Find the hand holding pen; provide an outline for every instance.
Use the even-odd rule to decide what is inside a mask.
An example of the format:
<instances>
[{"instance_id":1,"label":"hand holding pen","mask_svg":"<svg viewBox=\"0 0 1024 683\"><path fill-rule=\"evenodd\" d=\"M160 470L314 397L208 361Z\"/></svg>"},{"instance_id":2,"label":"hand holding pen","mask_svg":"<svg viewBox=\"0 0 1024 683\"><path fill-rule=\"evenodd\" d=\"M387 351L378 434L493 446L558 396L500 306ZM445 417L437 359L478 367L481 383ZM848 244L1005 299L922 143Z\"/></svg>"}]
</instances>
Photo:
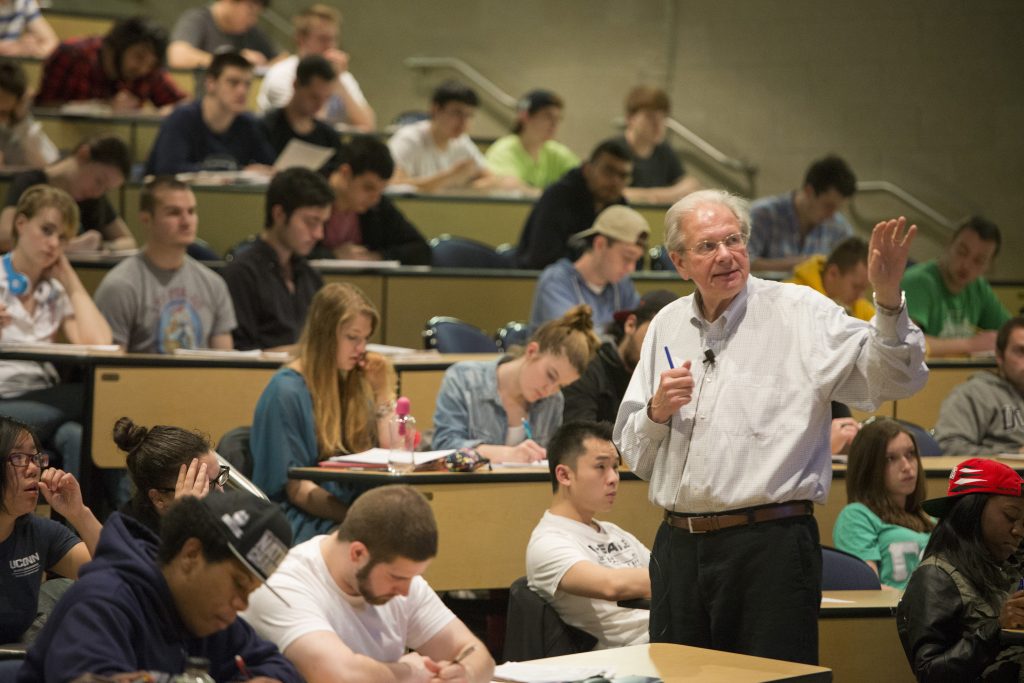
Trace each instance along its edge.
<instances>
[{"instance_id":1,"label":"hand holding pen","mask_svg":"<svg viewBox=\"0 0 1024 683\"><path fill-rule=\"evenodd\" d=\"M663 371L660 375L658 388L648 403L648 417L653 421L659 423L666 423L681 408L691 402L694 386L694 382L691 371L691 361L687 360L681 365L677 367L667 346L663 348L668 362L668 369Z\"/></svg>"}]
</instances>

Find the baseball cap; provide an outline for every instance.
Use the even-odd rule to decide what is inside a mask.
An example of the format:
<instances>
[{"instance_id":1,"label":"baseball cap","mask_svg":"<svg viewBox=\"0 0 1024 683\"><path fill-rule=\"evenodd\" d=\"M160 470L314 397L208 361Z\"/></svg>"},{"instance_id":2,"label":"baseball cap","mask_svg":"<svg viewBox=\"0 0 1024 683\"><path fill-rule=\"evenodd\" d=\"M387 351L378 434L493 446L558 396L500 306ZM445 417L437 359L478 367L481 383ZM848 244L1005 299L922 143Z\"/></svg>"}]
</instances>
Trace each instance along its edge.
<instances>
[{"instance_id":1,"label":"baseball cap","mask_svg":"<svg viewBox=\"0 0 1024 683\"><path fill-rule=\"evenodd\" d=\"M618 241L638 244L645 240L649 234L650 227L645 218L635 210L623 205L613 205L604 209L597 217L591 228L574 234L570 237L570 241L580 240L590 236L599 234Z\"/></svg>"},{"instance_id":2,"label":"baseball cap","mask_svg":"<svg viewBox=\"0 0 1024 683\"><path fill-rule=\"evenodd\" d=\"M290 607L285 599L267 584L267 580L279 566L287 554L293 538L290 525L277 504L243 491L213 492L201 499L202 505L210 514L215 524L234 556L277 597Z\"/></svg>"},{"instance_id":3,"label":"baseball cap","mask_svg":"<svg viewBox=\"0 0 1024 683\"><path fill-rule=\"evenodd\" d=\"M528 92L519 99L516 106L517 111L532 114L546 107L550 106L563 107L563 102L559 96L549 90L541 89L536 89Z\"/></svg>"},{"instance_id":4,"label":"baseball cap","mask_svg":"<svg viewBox=\"0 0 1024 683\"><path fill-rule=\"evenodd\" d=\"M630 315L636 315L639 324L650 321L662 308L677 299L679 295L667 290L654 290L643 295L636 308L616 311L613 315L614 320L622 325Z\"/></svg>"},{"instance_id":5,"label":"baseball cap","mask_svg":"<svg viewBox=\"0 0 1024 683\"><path fill-rule=\"evenodd\" d=\"M938 517L946 515L960 496L975 493L1021 497L1024 480L1010 467L997 461L983 458L971 458L955 466L951 472L948 490L945 497L926 500L922 503L922 507L928 514Z\"/></svg>"}]
</instances>

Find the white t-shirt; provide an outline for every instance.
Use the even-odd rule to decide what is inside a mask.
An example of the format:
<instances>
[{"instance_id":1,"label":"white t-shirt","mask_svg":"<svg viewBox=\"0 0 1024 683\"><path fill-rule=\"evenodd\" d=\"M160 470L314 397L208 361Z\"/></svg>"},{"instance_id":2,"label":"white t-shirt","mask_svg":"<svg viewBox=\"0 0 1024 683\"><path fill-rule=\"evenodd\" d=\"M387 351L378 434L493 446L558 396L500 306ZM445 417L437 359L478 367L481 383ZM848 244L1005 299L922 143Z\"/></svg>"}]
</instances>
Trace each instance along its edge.
<instances>
[{"instance_id":1,"label":"white t-shirt","mask_svg":"<svg viewBox=\"0 0 1024 683\"><path fill-rule=\"evenodd\" d=\"M606 649L648 642L649 610L621 608L615 602L570 594L558 587L567 570L579 562L591 562L607 568L647 568L651 552L635 537L612 523L594 521L600 528L600 532L589 525L546 511L531 535L526 554L528 585L554 607L564 622L599 638L595 649Z\"/></svg>"},{"instance_id":2,"label":"white t-shirt","mask_svg":"<svg viewBox=\"0 0 1024 683\"><path fill-rule=\"evenodd\" d=\"M20 298L11 292L6 268L0 265L0 298L11 317L11 322L0 330L0 342L52 342L65 319L74 315L70 300L60 283L52 279L45 279L39 282L34 293L35 309L30 316ZM0 398L11 398L30 391L46 388L56 383L58 378L52 364L29 361L1 361L0 366Z\"/></svg>"},{"instance_id":3,"label":"white t-shirt","mask_svg":"<svg viewBox=\"0 0 1024 683\"><path fill-rule=\"evenodd\" d=\"M480 169L486 168L486 161L483 155L467 133L448 141L447 147L443 151L437 147L430 132L430 120L424 120L401 127L390 138L388 145L396 165L402 168L407 175L413 178L430 176L446 170L466 158L472 158Z\"/></svg>"},{"instance_id":4,"label":"white t-shirt","mask_svg":"<svg viewBox=\"0 0 1024 683\"><path fill-rule=\"evenodd\" d=\"M318 631L334 632L352 651L386 663L396 662L408 648L416 649L438 634L455 617L421 576L413 579L408 596L398 596L379 606L367 604L363 598L346 595L331 577L321 551L321 543L329 537L321 535L295 546L268 582L291 606L286 606L264 586L251 594L248 609L241 614L263 638L275 643L282 652L300 637Z\"/></svg>"},{"instance_id":5,"label":"white t-shirt","mask_svg":"<svg viewBox=\"0 0 1024 683\"><path fill-rule=\"evenodd\" d=\"M264 75L257 99L257 108L264 113L272 109L284 107L291 100L298 64L300 60L297 55L291 55L270 67ZM349 123L350 119L340 98L333 94L327 103L326 120L332 123ZM352 98L362 106L367 106L367 101L357 81L351 73L347 71L339 75L339 81Z\"/></svg>"}]
</instances>

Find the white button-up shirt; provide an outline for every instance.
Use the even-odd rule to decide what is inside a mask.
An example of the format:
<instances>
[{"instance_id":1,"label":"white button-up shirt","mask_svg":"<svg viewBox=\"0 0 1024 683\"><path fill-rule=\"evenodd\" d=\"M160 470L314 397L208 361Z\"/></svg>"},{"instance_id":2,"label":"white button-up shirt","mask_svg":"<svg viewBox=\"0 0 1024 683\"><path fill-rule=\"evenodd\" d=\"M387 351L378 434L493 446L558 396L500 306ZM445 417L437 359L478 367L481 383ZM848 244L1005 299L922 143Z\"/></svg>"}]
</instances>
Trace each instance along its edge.
<instances>
[{"instance_id":1,"label":"white button-up shirt","mask_svg":"<svg viewBox=\"0 0 1024 683\"><path fill-rule=\"evenodd\" d=\"M696 293L669 304L652 320L635 370L619 411L614 437L625 461L638 476L650 481L649 499L658 506L680 512L717 512L799 499L825 503L831 482L830 401L839 401L870 412L884 401L908 397L923 387L928 374L923 333L909 321L904 305L897 315L879 313L870 323L848 316L843 309L811 288L748 277L746 286L717 320L709 324L701 313ZM676 367L690 359L694 382L693 398L665 424L654 423L647 415L647 406L668 366L666 346ZM714 353L714 362L704 361L708 348Z\"/></svg>"}]
</instances>

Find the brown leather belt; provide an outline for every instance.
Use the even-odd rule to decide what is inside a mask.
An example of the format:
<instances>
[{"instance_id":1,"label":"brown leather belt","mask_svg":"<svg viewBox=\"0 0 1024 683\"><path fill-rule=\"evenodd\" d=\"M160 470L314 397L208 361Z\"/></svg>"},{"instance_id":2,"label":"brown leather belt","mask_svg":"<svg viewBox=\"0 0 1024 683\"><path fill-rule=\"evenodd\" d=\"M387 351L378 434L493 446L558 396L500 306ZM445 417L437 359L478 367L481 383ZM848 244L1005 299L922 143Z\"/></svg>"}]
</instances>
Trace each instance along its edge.
<instances>
[{"instance_id":1,"label":"brown leather belt","mask_svg":"<svg viewBox=\"0 0 1024 683\"><path fill-rule=\"evenodd\" d=\"M669 511L665 512L665 522L674 527L692 533L704 533L717 531L728 528L796 517L813 515L813 504L809 501L797 501L737 511L729 511L721 513L705 515L691 515Z\"/></svg>"}]
</instances>

